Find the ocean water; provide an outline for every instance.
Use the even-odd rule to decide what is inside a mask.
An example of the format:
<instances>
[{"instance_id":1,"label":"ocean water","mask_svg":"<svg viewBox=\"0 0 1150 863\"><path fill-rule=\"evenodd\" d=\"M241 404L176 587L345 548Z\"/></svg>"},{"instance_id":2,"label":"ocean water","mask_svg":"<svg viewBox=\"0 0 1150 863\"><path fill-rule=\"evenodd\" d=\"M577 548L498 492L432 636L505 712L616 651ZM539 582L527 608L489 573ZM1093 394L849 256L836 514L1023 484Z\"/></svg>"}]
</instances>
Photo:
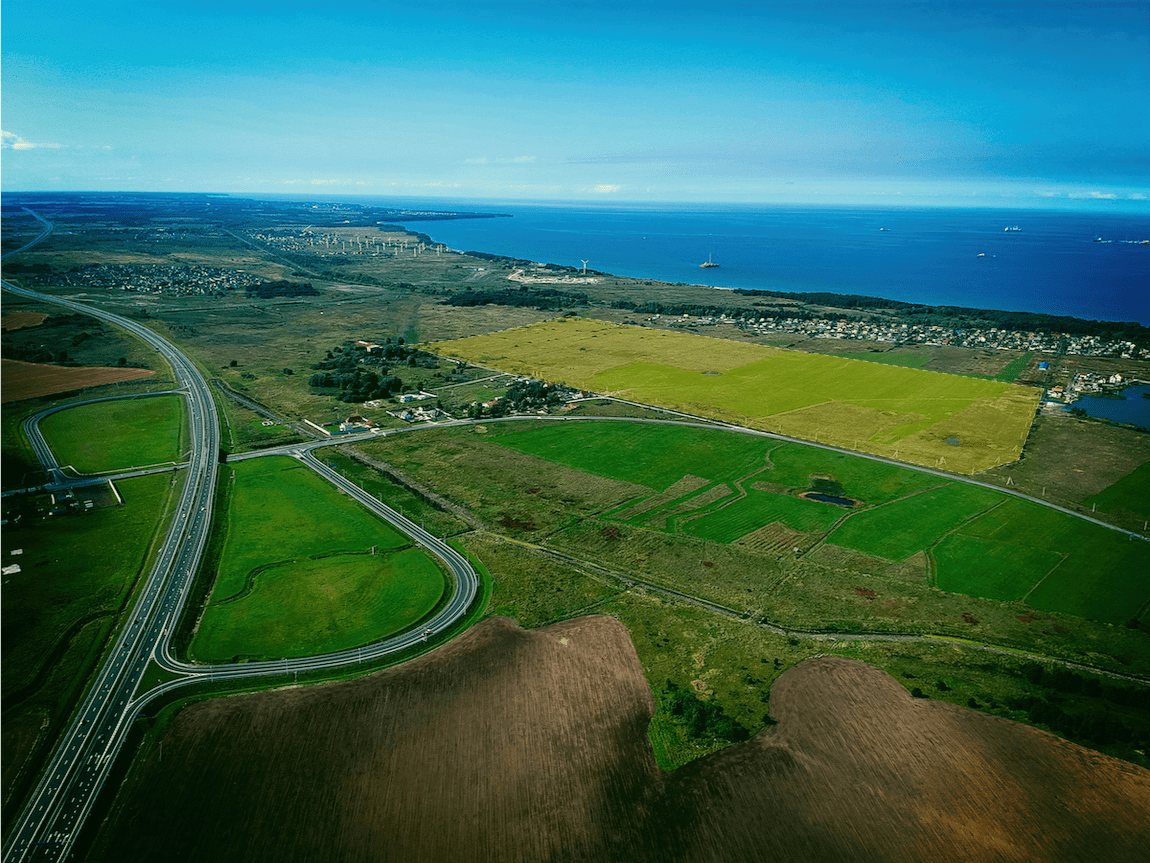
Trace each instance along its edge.
<instances>
[{"instance_id":1,"label":"ocean water","mask_svg":"<svg viewBox=\"0 0 1150 863\"><path fill-rule=\"evenodd\" d=\"M438 200L425 207L508 213L511 218L406 223L457 250L475 250L580 268L585 258L589 268L622 276L732 288L850 293L928 304L1038 312L1102 320L1150 322L1150 244L1126 243L1150 238L1150 215L971 209L835 209L698 205L605 206ZM698 266L710 256L720 266L705 270Z\"/></svg>"}]
</instances>

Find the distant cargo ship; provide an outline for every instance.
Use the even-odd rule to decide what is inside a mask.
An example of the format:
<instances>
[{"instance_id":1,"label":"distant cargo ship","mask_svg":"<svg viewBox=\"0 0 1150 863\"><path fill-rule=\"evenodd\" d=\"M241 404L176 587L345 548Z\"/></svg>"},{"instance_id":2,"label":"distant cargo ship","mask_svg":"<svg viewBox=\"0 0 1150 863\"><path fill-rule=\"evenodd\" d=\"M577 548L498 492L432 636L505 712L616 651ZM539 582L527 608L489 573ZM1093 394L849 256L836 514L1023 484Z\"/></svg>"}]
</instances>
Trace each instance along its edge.
<instances>
[{"instance_id":1,"label":"distant cargo ship","mask_svg":"<svg viewBox=\"0 0 1150 863\"><path fill-rule=\"evenodd\" d=\"M708 260L699 265L701 269L702 268L708 268L717 267L720 265L712 261L712 256L710 253L708 256Z\"/></svg>"}]
</instances>

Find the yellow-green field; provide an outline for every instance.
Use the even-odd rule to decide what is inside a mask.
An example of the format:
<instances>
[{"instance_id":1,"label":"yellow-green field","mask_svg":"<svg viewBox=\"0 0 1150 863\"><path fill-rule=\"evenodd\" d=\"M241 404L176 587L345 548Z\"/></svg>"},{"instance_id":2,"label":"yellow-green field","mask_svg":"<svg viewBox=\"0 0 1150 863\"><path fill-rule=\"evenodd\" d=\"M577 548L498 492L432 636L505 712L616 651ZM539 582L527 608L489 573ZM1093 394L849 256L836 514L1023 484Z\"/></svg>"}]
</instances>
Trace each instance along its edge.
<instances>
[{"instance_id":1,"label":"yellow-green field","mask_svg":"<svg viewBox=\"0 0 1150 863\"><path fill-rule=\"evenodd\" d=\"M792 436L968 474L1016 460L1026 440L1041 393L1036 389L998 382L681 333L578 318L561 319L428 346L439 355L575 387Z\"/></svg>"}]
</instances>

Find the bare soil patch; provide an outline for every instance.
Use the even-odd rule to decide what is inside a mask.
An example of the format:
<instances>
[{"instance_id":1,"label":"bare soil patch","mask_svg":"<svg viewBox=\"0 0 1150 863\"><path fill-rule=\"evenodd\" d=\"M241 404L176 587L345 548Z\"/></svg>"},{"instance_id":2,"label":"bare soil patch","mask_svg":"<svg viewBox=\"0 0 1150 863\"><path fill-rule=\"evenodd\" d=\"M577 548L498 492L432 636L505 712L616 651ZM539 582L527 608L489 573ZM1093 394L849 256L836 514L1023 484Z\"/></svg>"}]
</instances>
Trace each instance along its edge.
<instances>
[{"instance_id":1,"label":"bare soil patch","mask_svg":"<svg viewBox=\"0 0 1150 863\"><path fill-rule=\"evenodd\" d=\"M13 311L11 312L5 312L0 320L0 329L6 331L10 331L24 328L35 327L44 321L49 316L45 313L41 313L26 311Z\"/></svg>"},{"instance_id":2,"label":"bare soil patch","mask_svg":"<svg viewBox=\"0 0 1150 863\"><path fill-rule=\"evenodd\" d=\"M811 659L780 676L770 695L773 725L753 738L667 774L657 769L645 731L654 706L627 631L613 618L580 618L527 633L503 618L490 619L457 640L410 664L352 682L209 701L185 710L164 738L164 759L149 758L133 777L98 845L96 859L402 861L480 860L491 861L730 861L735 860L842 861L1141 861L1150 835L1150 773L1034 729L952 705L913 698L884 671L836 656Z\"/></svg>"},{"instance_id":3,"label":"bare soil patch","mask_svg":"<svg viewBox=\"0 0 1150 863\"><path fill-rule=\"evenodd\" d=\"M0 363L0 374L2 378L3 404L41 396L155 376L156 372L147 369L98 367L66 367L3 359Z\"/></svg>"}]
</instances>

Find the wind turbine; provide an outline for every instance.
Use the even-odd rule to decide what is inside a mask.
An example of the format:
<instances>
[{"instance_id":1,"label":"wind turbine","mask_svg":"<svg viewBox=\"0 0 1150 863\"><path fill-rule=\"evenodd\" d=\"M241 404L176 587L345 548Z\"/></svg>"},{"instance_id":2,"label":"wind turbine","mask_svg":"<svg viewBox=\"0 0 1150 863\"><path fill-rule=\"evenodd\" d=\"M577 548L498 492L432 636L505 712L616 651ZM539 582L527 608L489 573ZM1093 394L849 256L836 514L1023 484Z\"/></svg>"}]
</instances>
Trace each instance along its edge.
<instances>
[{"instance_id":1,"label":"wind turbine","mask_svg":"<svg viewBox=\"0 0 1150 863\"><path fill-rule=\"evenodd\" d=\"M582 269L582 273L585 277L586 273L587 265L589 263L589 259L585 260L584 259L580 259L582 261L583 267Z\"/></svg>"}]
</instances>

